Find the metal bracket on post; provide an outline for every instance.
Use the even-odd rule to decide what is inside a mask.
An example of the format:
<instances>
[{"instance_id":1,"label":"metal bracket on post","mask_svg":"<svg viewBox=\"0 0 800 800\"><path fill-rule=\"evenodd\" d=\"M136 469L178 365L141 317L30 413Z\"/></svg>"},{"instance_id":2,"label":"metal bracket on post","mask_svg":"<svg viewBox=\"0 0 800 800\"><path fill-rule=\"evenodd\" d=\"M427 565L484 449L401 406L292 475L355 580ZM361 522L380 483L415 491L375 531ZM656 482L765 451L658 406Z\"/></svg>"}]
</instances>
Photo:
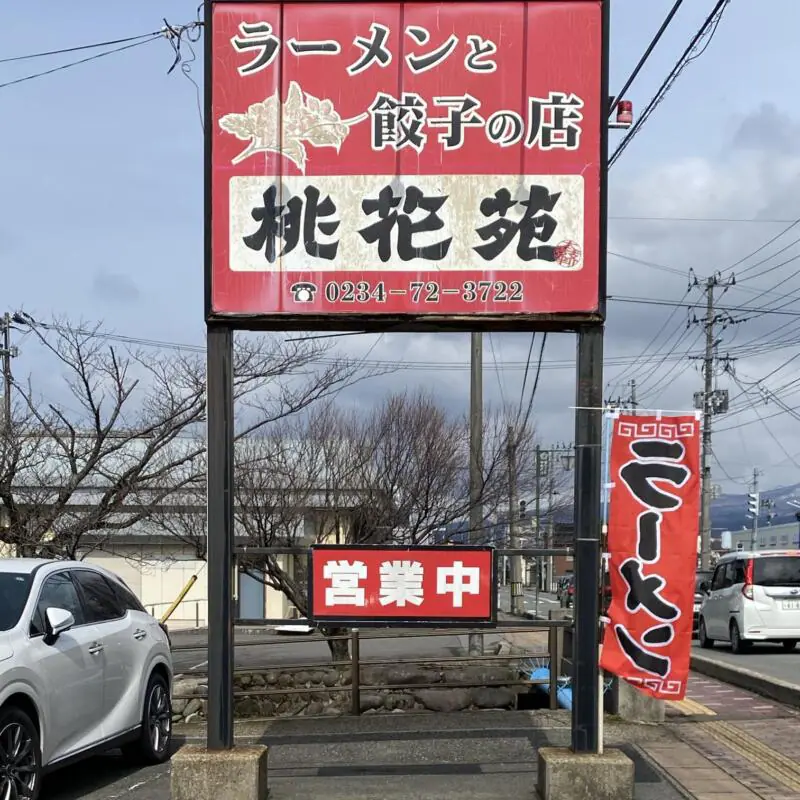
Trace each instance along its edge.
<instances>
[{"instance_id":1,"label":"metal bracket on post","mask_svg":"<svg viewBox=\"0 0 800 800\"><path fill-rule=\"evenodd\" d=\"M225 750L234 747L233 710L234 635L233 581L234 515L234 430L233 387L233 330L229 327L208 325L207 334L207 504L208 543L207 548L208 576L208 664L207 745L209 750Z\"/></svg>"}]
</instances>

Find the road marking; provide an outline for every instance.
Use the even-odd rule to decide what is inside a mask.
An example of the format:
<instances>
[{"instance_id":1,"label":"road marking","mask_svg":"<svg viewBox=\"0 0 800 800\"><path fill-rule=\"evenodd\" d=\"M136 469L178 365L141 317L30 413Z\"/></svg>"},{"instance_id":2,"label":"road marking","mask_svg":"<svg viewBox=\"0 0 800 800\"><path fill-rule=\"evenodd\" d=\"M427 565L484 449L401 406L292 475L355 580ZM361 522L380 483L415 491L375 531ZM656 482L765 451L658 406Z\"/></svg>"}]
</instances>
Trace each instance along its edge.
<instances>
[{"instance_id":1,"label":"road marking","mask_svg":"<svg viewBox=\"0 0 800 800\"><path fill-rule=\"evenodd\" d=\"M722 721L706 722L700 726L726 747L749 761L765 774L795 791L800 791L800 766L792 759L775 750L749 734L743 729Z\"/></svg>"},{"instance_id":2,"label":"road marking","mask_svg":"<svg viewBox=\"0 0 800 800\"><path fill-rule=\"evenodd\" d=\"M775 708L775 706L773 705L760 705L758 706L754 706L753 705L752 710L770 710Z\"/></svg>"},{"instance_id":3,"label":"road marking","mask_svg":"<svg viewBox=\"0 0 800 800\"><path fill-rule=\"evenodd\" d=\"M204 661L190 668L190 671L200 669L208 665L209 661Z\"/></svg>"},{"instance_id":4,"label":"road marking","mask_svg":"<svg viewBox=\"0 0 800 800\"><path fill-rule=\"evenodd\" d=\"M689 698L679 701L668 701L670 706L676 709L682 714L686 716L704 715L705 716L717 716L716 712L707 706Z\"/></svg>"}]
</instances>

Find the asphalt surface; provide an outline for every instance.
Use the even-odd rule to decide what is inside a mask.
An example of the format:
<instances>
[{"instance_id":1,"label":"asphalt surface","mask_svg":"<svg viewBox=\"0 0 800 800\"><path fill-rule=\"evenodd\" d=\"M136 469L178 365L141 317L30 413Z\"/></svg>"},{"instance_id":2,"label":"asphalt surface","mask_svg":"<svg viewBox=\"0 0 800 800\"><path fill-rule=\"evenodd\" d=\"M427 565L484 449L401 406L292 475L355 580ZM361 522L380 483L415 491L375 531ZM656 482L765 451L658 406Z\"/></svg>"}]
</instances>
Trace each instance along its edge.
<instances>
[{"instance_id":1,"label":"asphalt surface","mask_svg":"<svg viewBox=\"0 0 800 800\"><path fill-rule=\"evenodd\" d=\"M327 643L320 634L283 633L278 635L267 629L260 631L251 629L246 631L236 630L236 641L242 643L235 649L235 668L240 669L266 669L283 666L327 664L332 660ZM408 658L432 658L463 655L467 648L467 636L457 631L447 632L434 636L415 635L413 630L381 630L361 630L360 656L365 660L388 660ZM176 673L206 673L208 663L207 632L176 631L171 633L173 645L173 658ZM554 595L540 593L538 607L540 615L546 616L549 609L560 608ZM488 649L501 640L503 632L499 629L484 633L484 646ZM537 609L535 591L525 591L525 609L533 613ZM502 611L508 608L507 590L500 595L499 606ZM391 634L402 634L402 638L392 638Z\"/></svg>"},{"instance_id":2,"label":"asphalt surface","mask_svg":"<svg viewBox=\"0 0 800 800\"><path fill-rule=\"evenodd\" d=\"M240 669L268 669L274 667L325 664L332 660L328 644L320 634L279 634L253 631L249 632L237 632L237 640L242 645L235 647L235 668ZM455 633L423 637L404 630L402 638L391 638L384 632L365 632L360 637L360 655L363 660L391 660L407 658L432 658L463 655L468 645L467 636ZM173 660L176 673L206 673L208 661L206 634L172 634L173 644ZM489 648L501 639L501 634L494 631L484 634L485 647Z\"/></svg>"},{"instance_id":3,"label":"asphalt surface","mask_svg":"<svg viewBox=\"0 0 800 800\"><path fill-rule=\"evenodd\" d=\"M260 727L238 728L240 743L256 741L269 745L269 778L270 800L306 800L310 797L325 797L329 800L431 800L533 800L536 781L536 750L542 746L566 746L570 738L568 712L552 714L464 712L446 715L376 715L335 720L283 720ZM116 756L96 758L80 766L54 774L45 785L40 800L170 800L170 766L130 772ZM663 732L610 726L606 731L608 743L619 743L636 764L636 800L677 800L681 796L633 746L632 738L663 737Z\"/></svg>"},{"instance_id":4,"label":"asphalt surface","mask_svg":"<svg viewBox=\"0 0 800 800\"><path fill-rule=\"evenodd\" d=\"M749 653L740 655L732 654L729 644L717 643L712 649L704 650L695 642L693 646L693 652L720 663L742 668L755 672L770 678L775 678L794 684L800 684L800 648L790 653L785 653L780 645L754 643Z\"/></svg>"}]
</instances>

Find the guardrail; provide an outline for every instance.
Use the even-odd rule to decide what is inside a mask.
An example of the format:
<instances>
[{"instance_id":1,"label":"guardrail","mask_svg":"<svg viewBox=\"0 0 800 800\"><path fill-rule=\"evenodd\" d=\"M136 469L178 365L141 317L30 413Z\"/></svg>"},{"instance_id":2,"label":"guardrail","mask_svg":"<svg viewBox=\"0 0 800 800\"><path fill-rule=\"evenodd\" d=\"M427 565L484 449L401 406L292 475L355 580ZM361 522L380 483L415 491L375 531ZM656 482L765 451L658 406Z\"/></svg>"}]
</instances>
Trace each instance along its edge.
<instances>
[{"instance_id":1,"label":"guardrail","mask_svg":"<svg viewBox=\"0 0 800 800\"><path fill-rule=\"evenodd\" d=\"M549 679L526 679L486 681L479 682L461 681L457 684L425 683L371 684L368 688L399 691L432 688L470 688L487 686L526 687L549 685L549 707L556 710L558 681L562 673L565 630L573 623L565 619L546 619L524 624L511 620L498 620L498 628L507 633L527 633L548 630L547 650L501 654L450 656L445 655L383 659L362 659L361 646L364 641L411 638L467 636L471 633L487 636L487 629L476 630L466 629L395 631L378 630L365 633L353 628L347 634L321 637L315 636L289 640L294 645L334 641L346 641L349 645L349 656L348 660L320 662L241 667L235 668L234 675L270 670L295 671L328 668L349 668L351 685L316 686L311 690L307 688L284 688L272 687L239 689L234 691L234 698L274 696L308 693L325 694L350 692L351 698L351 715L360 715L363 669L370 667L406 665L478 665L484 663L510 663L545 658L550 665L557 665L557 669L549 669ZM277 647L288 643L286 639L273 636L261 638L248 637L246 641L233 643L235 647ZM199 650L205 647L178 644L173 646L173 652ZM175 694L174 699L192 700L199 696ZM196 677L206 673L192 669L191 676Z\"/></svg>"},{"instance_id":2,"label":"guardrail","mask_svg":"<svg viewBox=\"0 0 800 800\"><path fill-rule=\"evenodd\" d=\"M173 615L168 622L170 628L178 629L180 625L187 624L188 627L192 627L199 628L205 626L206 614L201 614L201 605L204 611L207 606L208 600L204 598L182 601L178 609L189 610L189 616L179 616ZM164 608L165 609L170 607L174 601L166 601L168 602L150 603L144 604L146 610L153 616L157 618L156 609ZM193 607L193 615L191 612Z\"/></svg>"}]
</instances>

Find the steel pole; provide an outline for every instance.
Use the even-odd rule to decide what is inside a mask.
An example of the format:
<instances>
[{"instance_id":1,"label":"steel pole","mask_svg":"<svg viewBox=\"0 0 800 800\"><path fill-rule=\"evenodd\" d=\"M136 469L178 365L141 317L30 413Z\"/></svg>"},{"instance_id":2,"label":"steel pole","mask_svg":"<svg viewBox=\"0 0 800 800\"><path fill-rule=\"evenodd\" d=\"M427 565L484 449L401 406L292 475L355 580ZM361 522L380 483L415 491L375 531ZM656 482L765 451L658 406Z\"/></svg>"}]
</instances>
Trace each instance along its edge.
<instances>
[{"instance_id":1,"label":"steel pole","mask_svg":"<svg viewBox=\"0 0 800 800\"><path fill-rule=\"evenodd\" d=\"M234 746L233 709L234 631L233 584L234 510L234 419L233 396L233 330L228 327L208 325L207 332L207 489L208 635L208 674L207 745L209 750L227 750Z\"/></svg>"},{"instance_id":2,"label":"steel pole","mask_svg":"<svg viewBox=\"0 0 800 800\"><path fill-rule=\"evenodd\" d=\"M481 543L483 524L483 425L483 334L472 332L471 337L470 382L470 453L469 476L470 509L469 513L470 543L475 544ZM483 655L483 635L473 633L468 636L468 650L470 655Z\"/></svg>"},{"instance_id":3,"label":"steel pole","mask_svg":"<svg viewBox=\"0 0 800 800\"><path fill-rule=\"evenodd\" d=\"M578 331L577 360L575 463L575 569L572 749L576 752L597 753L599 748L599 618L602 452L602 402L603 327L593 326Z\"/></svg>"}]
</instances>

